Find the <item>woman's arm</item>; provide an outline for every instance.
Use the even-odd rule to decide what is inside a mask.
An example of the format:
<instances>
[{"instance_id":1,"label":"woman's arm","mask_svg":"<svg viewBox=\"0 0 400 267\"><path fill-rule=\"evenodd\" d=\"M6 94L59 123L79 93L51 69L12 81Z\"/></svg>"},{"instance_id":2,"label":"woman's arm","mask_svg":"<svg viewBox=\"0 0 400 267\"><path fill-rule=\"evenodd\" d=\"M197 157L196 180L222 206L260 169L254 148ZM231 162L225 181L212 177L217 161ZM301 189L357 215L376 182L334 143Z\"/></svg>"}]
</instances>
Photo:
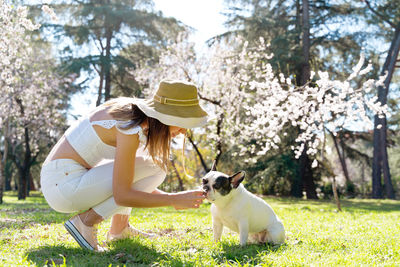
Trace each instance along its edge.
<instances>
[{"instance_id":1,"label":"woman's arm","mask_svg":"<svg viewBox=\"0 0 400 267\"><path fill-rule=\"evenodd\" d=\"M139 140L138 135L126 135L116 130L116 151L113 174L113 195L115 200L118 205L130 207L149 207L172 206L178 209L187 208L197 208L204 198L202 191L188 191L176 193L155 194L139 191L131 188L134 180L135 159L137 150L139 145Z\"/></svg>"},{"instance_id":2,"label":"woman's arm","mask_svg":"<svg viewBox=\"0 0 400 267\"><path fill-rule=\"evenodd\" d=\"M168 194L168 193L161 190L157 188L151 193L154 194Z\"/></svg>"}]
</instances>

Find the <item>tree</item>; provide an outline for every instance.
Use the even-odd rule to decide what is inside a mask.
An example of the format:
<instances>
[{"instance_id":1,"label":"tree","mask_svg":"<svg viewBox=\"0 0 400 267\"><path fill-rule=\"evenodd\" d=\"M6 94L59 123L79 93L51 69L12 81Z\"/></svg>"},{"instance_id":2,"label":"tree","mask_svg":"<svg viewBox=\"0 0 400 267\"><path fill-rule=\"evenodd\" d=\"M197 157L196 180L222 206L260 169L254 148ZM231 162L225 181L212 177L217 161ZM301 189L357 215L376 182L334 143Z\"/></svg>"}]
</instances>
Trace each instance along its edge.
<instances>
[{"instance_id":1,"label":"tree","mask_svg":"<svg viewBox=\"0 0 400 267\"><path fill-rule=\"evenodd\" d=\"M386 75L384 84L378 87L378 100L382 105L386 105L387 101L390 83L393 75L400 48L400 22L398 22L398 18L400 11L398 4L393 1L385 1L374 7L371 4L368 0L364 0L368 8L377 19L389 25L392 34L392 41L384 64L382 68L381 75ZM376 115L374 122L374 147L372 173L372 198L383 198L383 193L381 181L383 175L386 197L394 199L395 196L390 173L387 149L387 121L385 115L381 116Z\"/></svg>"},{"instance_id":2,"label":"tree","mask_svg":"<svg viewBox=\"0 0 400 267\"><path fill-rule=\"evenodd\" d=\"M303 0L302 3L301 17L302 21L301 27L302 29L302 44L303 60L301 66L301 70L299 86L303 86L305 85L309 82L311 74L310 57L310 19L309 0ZM302 183L302 187L304 187L306 193L307 199L317 199L316 186L315 186L313 174L311 166L311 161L307 153L307 145L305 142L303 152L299 159L299 179Z\"/></svg>"},{"instance_id":3,"label":"tree","mask_svg":"<svg viewBox=\"0 0 400 267\"><path fill-rule=\"evenodd\" d=\"M12 113L13 96L19 93L19 90L13 86L18 79L18 77L13 74L22 68L22 64L26 56L28 48L25 42L25 30L31 31L37 29L37 25L34 25L27 17L27 9L23 7L16 8L7 3L3 0L0 0L0 32L2 32L2 37L0 41L0 87L2 92L0 95L0 114L2 114L0 118L0 128L2 129L3 137L0 141L2 141L4 149L3 153L0 153L0 204L2 202L4 183L5 165L8 153L8 145L7 140L9 132L10 116Z\"/></svg>"},{"instance_id":4,"label":"tree","mask_svg":"<svg viewBox=\"0 0 400 267\"><path fill-rule=\"evenodd\" d=\"M105 0L98 1L88 0L83 1L76 0L72 1L65 1L50 5L63 20L58 24L43 23L42 30L52 28L57 36L63 36L64 40L72 40L73 44L65 46L63 50L62 63L69 72L88 77L85 81L97 77L99 81L96 105L110 99L113 86L126 90L125 77L127 68L135 68L136 62L130 60L125 53L120 52L130 46L135 46L138 50L134 51L139 55L152 47L159 47L165 45L168 39L174 36L184 28L174 19L163 17L161 13L153 13L151 0L142 0L138 1L128 0L121 1ZM129 89L132 93L135 88Z\"/></svg>"},{"instance_id":5,"label":"tree","mask_svg":"<svg viewBox=\"0 0 400 267\"><path fill-rule=\"evenodd\" d=\"M11 130L7 138L10 144L12 159L19 172L18 193L18 199L25 199L28 193L27 189L30 182L30 170L33 164L37 164L37 157L49 149L49 143L55 143L53 140L60 136L65 124L65 116L62 112L66 107L66 98L68 90L63 87L69 83L67 78L60 77L56 70L55 60L51 56L49 52L49 48L45 49L42 47L32 47L32 51L29 58L25 58L23 71L16 73L19 77L18 81L13 86L19 89L20 93L13 95L12 104L12 114L9 118L11 125Z\"/></svg>"},{"instance_id":6,"label":"tree","mask_svg":"<svg viewBox=\"0 0 400 267\"><path fill-rule=\"evenodd\" d=\"M270 61L276 75L282 73L288 77L292 77L297 86L302 86L309 82L311 67L311 63L315 69L320 63L317 46L327 41L329 37L320 34L321 23L327 24L331 14L327 14L326 10L330 8L324 1L309 2L308 0L300 1L258 1L260 0L250 1L245 0L241 1L226 1L234 5L231 12L228 16L227 24L233 29L222 36L242 36L251 43L255 43L262 36L270 46L269 51L275 55ZM317 198L316 190L315 179L311 165L312 159L310 159L308 154L304 152L299 159L297 173L292 184L292 195L298 197L302 197L304 188L308 198ZM294 141L287 139L289 145ZM314 31L313 35L309 34L311 29ZM312 11L312 19L309 18ZM296 135L294 132L294 139Z\"/></svg>"},{"instance_id":7,"label":"tree","mask_svg":"<svg viewBox=\"0 0 400 267\"><path fill-rule=\"evenodd\" d=\"M381 3L377 7L381 14L380 18L371 19L371 14L365 9L365 5L359 2L319 0L315 1L285 0L280 1L260 0L232 0L227 2L231 4L231 11L228 15L227 25L231 26L231 31L222 35L221 37L236 35L244 36L250 43L255 42L261 35L270 45L270 51L276 56L270 61L276 73L281 72L295 80L297 85L303 84L304 72L310 66L304 65L304 59L300 57L304 52L305 47L309 47L309 62L313 69L327 71L336 79L346 79L344 74L350 71L356 57L363 51L376 67L371 70L367 76L377 78L378 55L380 51L376 51L376 46L372 45L383 36L392 31L381 23L383 17L394 22L398 15L398 5L396 1L374 1ZM304 30L309 27L312 33L306 36ZM360 86L363 81L359 80L352 80ZM306 13L310 13L309 25L306 18ZM354 27L343 27L343 25L358 25ZM385 146L378 145L376 151ZM371 29L367 24L376 26ZM390 179L385 178L388 185ZM306 169L301 163L301 169ZM391 190L389 185L386 189ZM310 42L305 42L309 38ZM380 170L376 168L376 173Z\"/></svg>"},{"instance_id":8,"label":"tree","mask_svg":"<svg viewBox=\"0 0 400 267\"><path fill-rule=\"evenodd\" d=\"M249 47L247 43L237 37L233 42L222 45L216 43L205 53L205 57L197 57L191 44L186 41L172 45L161 54L159 63L153 66L144 68L135 72L137 78L150 86L143 92L150 96L160 78L174 78L194 81L200 88L200 97L208 106L213 105L217 118L223 118L222 127L218 128L219 120L207 126L207 139L213 141L215 145L220 141L225 153L230 152L230 157L241 156L247 165L255 164L271 150L279 148L282 138L288 135L286 131L288 125L301 129L295 140L297 145L292 148L297 159L304 152L311 156L316 154L322 141L321 133L327 128L334 132L339 131L343 126L343 121L351 122L359 120L372 124L367 115L365 107L380 114L386 110L372 99L368 99L364 97L365 91L371 90L377 85L381 84L382 80L369 80L359 88L352 88L352 80L367 73L371 68L371 64L364 68L364 58L361 57L359 64L354 68L354 72L344 81L330 79L328 73L319 72L318 76L312 72L310 78L314 79L313 83L307 83L300 87L291 83L291 79L282 74L275 76L272 67L268 62L272 57L268 52L268 48L262 38L256 47ZM318 163L315 159L311 165L315 167ZM238 165L237 161L231 165Z\"/></svg>"},{"instance_id":9,"label":"tree","mask_svg":"<svg viewBox=\"0 0 400 267\"><path fill-rule=\"evenodd\" d=\"M10 155L19 172L18 189L18 199L25 199L30 178L30 169L39 154L44 148L48 148L50 139L54 139L59 133L65 117L59 110L66 107L65 98L67 90L63 89L64 83L68 84L68 78L61 78L55 68L55 62L50 52L50 47L39 42L35 43L31 40L30 31L37 29L39 25L34 25L27 17L27 7L14 8L1 2L1 11L5 10L7 16L1 17L9 20L2 24L5 28L5 38L1 40L7 44L7 50L5 54L0 56L6 61L2 69L0 84L2 88L0 112L2 116L0 124L2 129L4 149L3 156ZM4 168L2 164L1 190L4 184Z\"/></svg>"}]
</instances>

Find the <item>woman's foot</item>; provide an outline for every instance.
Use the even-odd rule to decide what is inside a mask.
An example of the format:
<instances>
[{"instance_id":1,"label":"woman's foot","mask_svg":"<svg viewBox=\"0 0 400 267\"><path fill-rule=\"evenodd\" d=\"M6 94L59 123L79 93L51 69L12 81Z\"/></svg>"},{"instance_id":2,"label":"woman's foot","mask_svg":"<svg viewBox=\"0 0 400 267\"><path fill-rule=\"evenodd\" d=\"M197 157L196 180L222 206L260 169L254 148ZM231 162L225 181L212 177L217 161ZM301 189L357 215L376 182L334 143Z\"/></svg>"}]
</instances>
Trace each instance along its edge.
<instances>
[{"instance_id":1,"label":"woman's foot","mask_svg":"<svg viewBox=\"0 0 400 267\"><path fill-rule=\"evenodd\" d=\"M91 250L98 251L105 251L98 243L97 236L97 229L96 225L90 226L85 225L78 214L67 221L64 225L68 231L81 247Z\"/></svg>"},{"instance_id":2,"label":"woman's foot","mask_svg":"<svg viewBox=\"0 0 400 267\"><path fill-rule=\"evenodd\" d=\"M117 234L113 234L109 231L107 234L107 241L109 242L133 237L140 236L144 237L151 238L155 237L155 234L150 233L146 233L132 227L132 226L129 225L123 229L121 233Z\"/></svg>"}]
</instances>

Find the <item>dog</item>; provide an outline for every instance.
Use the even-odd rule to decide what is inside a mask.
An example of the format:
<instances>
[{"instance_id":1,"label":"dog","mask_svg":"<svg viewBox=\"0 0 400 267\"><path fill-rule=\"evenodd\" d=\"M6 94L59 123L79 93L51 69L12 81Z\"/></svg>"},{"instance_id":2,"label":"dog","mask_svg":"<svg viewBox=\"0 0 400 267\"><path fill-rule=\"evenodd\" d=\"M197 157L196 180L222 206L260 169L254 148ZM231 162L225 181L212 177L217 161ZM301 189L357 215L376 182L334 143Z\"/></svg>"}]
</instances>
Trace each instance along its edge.
<instances>
[{"instance_id":1,"label":"dog","mask_svg":"<svg viewBox=\"0 0 400 267\"><path fill-rule=\"evenodd\" d=\"M271 243L275 245L279 245L285 243L285 232L283 224L269 205L262 199L247 191L241 183L245 177L245 172L241 171L231 176L225 174L216 170L215 162L214 161L211 171L206 174L202 179L202 189L204 190L207 200L212 203L211 207L214 241L218 242L222 236L223 226L227 227L235 232L239 233L241 246L245 246L249 238L252 243Z\"/></svg>"}]
</instances>

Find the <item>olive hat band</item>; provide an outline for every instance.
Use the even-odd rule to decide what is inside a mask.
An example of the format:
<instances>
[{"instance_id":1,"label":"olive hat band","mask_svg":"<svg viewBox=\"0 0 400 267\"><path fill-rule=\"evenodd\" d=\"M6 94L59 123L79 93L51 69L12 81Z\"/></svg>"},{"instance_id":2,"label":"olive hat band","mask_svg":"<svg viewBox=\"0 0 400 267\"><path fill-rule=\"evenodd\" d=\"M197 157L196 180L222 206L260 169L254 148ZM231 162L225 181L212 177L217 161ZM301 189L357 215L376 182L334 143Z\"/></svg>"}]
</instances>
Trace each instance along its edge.
<instances>
[{"instance_id":1,"label":"olive hat band","mask_svg":"<svg viewBox=\"0 0 400 267\"><path fill-rule=\"evenodd\" d=\"M195 106L199 104L199 100L196 98L197 99L193 99L181 100L168 98L155 94L153 98L156 101L162 104L168 105L179 106Z\"/></svg>"}]
</instances>

